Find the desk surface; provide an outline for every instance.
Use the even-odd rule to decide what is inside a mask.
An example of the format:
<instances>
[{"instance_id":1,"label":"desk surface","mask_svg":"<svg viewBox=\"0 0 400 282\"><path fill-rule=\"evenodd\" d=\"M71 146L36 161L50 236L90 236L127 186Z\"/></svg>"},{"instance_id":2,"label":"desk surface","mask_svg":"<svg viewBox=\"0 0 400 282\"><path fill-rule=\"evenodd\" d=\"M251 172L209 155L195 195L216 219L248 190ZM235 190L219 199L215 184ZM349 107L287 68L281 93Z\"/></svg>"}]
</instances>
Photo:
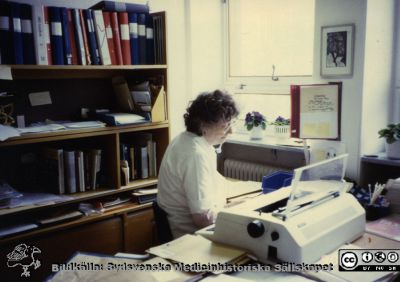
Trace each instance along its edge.
<instances>
[{"instance_id":1,"label":"desk surface","mask_svg":"<svg viewBox=\"0 0 400 282\"><path fill-rule=\"evenodd\" d=\"M379 153L375 156L377 157L365 156L361 157L361 161L367 163L372 163L384 165L395 166L400 166L400 160L391 159L387 158L386 153Z\"/></svg>"}]
</instances>

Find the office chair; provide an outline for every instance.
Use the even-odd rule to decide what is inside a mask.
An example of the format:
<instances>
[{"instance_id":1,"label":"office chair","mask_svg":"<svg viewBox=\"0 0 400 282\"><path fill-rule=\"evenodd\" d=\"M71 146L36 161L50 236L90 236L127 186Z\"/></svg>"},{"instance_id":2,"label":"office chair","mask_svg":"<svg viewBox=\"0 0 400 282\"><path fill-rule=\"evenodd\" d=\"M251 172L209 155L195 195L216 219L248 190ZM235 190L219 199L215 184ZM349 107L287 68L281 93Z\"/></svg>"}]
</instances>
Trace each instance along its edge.
<instances>
[{"instance_id":1,"label":"office chair","mask_svg":"<svg viewBox=\"0 0 400 282\"><path fill-rule=\"evenodd\" d=\"M173 240L172 232L171 231L168 220L167 215L167 213L158 205L157 200L154 200L152 204L154 215L156 227L156 232L158 240L159 243L162 244L170 241Z\"/></svg>"}]
</instances>

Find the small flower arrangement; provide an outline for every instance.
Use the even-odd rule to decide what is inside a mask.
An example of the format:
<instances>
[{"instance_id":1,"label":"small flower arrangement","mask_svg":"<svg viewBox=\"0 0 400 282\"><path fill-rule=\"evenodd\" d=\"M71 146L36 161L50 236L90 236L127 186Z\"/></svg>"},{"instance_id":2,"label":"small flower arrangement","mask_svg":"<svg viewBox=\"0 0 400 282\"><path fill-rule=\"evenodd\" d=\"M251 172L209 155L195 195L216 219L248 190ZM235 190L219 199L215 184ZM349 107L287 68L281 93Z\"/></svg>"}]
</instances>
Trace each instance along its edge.
<instances>
[{"instance_id":1,"label":"small flower arrangement","mask_svg":"<svg viewBox=\"0 0 400 282\"><path fill-rule=\"evenodd\" d=\"M399 140L400 140L400 123L396 123L398 124L388 124L387 127L382 129L378 131L379 137L380 138L385 138L387 143L390 144L391 144Z\"/></svg>"},{"instance_id":2,"label":"small flower arrangement","mask_svg":"<svg viewBox=\"0 0 400 282\"><path fill-rule=\"evenodd\" d=\"M267 123L266 124L267 121L264 115L257 111L254 111L246 113L245 124L246 127L249 131L253 129L253 127L260 127L264 130L266 129Z\"/></svg>"},{"instance_id":3,"label":"small flower arrangement","mask_svg":"<svg viewBox=\"0 0 400 282\"><path fill-rule=\"evenodd\" d=\"M282 126L286 125L290 125L290 119L285 119L284 117L280 116L278 116L275 120L275 121L271 123L271 125Z\"/></svg>"}]
</instances>

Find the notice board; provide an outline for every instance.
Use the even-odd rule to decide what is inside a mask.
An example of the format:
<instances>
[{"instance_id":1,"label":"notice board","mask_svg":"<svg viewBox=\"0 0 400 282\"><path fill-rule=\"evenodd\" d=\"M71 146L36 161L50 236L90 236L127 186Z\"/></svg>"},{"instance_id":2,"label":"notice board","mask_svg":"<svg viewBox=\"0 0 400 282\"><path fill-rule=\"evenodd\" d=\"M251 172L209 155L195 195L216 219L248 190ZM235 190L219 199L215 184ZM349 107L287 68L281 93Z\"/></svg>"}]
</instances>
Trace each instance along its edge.
<instances>
[{"instance_id":1,"label":"notice board","mask_svg":"<svg viewBox=\"0 0 400 282\"><path fill-rule=\"evenodd\" d=\"M290 91L291 97L291 137L307 139L323 139L340 140L341 103L342 82L333 82L328 84L298 85L291 85Z\"/></svg>"}]
</instances>

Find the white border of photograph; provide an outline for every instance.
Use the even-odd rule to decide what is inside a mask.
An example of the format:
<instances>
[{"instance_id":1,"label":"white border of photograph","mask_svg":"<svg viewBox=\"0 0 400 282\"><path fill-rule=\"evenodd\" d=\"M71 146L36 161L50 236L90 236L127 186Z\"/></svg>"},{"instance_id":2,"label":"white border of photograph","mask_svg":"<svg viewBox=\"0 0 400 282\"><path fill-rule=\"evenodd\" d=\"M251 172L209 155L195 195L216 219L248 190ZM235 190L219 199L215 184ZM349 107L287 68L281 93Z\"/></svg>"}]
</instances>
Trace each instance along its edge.
<instances>
[{"instance_id":1,"label":"white border of photograph","mask_svg":"<svg viewBox=\"0 0 400 282\"><path fill-rule=\"evenodd\" d=\"M345 25L329 26L325 26L321 27L321 76L325 77L336 76L347 76L352 75L353 72L354 34L355 27L354 24L347 24ZM337 65L333 65L333 59L331 55L327 53L328 47L328 34L333 33L341 33L346 31L346 44L344 53L346 57L344 63L339 61L341 56L338 56L335 60Z\"/></svg>"}]
</instances>

